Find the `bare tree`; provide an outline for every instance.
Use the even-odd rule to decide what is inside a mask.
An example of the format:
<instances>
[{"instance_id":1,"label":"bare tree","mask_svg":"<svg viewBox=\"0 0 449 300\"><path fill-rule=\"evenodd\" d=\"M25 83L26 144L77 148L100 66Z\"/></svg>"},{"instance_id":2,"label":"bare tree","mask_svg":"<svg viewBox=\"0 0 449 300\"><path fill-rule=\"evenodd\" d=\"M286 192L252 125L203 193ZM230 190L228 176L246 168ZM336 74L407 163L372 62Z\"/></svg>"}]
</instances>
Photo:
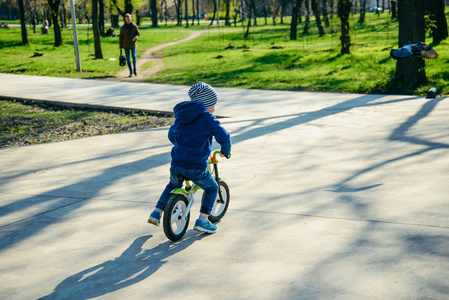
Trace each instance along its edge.
<instances>
[{"instance_id":1,"label":"bare tree","mask_svg":"<svg viewBox=\"0 0 449 300\"><path fill-rule=\"evenodd\" d=\"M185 13L186 27L189 27L189 23L188 20L189 16L187 15L189 15L188 10L188 0L185 0Z\"/></svg>"},{"instance_id":2,"label":"bare tree","mask_svg":"<svg viewBox=\"0 0 449 300\"><path fill-rule=\"evenodd\" d=\"M192 21L191 26L193 26L195 22L195 18L199 18L198 14L195 13L195 0L192 0Z\"/></svg>"},{"instance_id":3,"label":"bare tree","mask_svg":"<svg viewBox=\"0 0 449 300\"><path fill-rule=\"evenodd\" d=\"M51 12L51 17L53 22L54 36L55 41L54 44L55 47L58 47L62 45L62 38L61 31L58 19L59 19L59 9L61 1L62 0L48 0Z\"/></svg>"},{"instance_id":4,"label":"bare tree","mask_svg":"<svg viewBox=\"0 0 449 300\"><path fill-rule=\"evenodd\" d=\"M293 7L292 14L292 18L290 30L290 39L292 40L296 40L297 38L297 33L298 15L300 14L300 10L303 2L305 0L296 0Z\"/></svg>"},{"instance_id":5,"label":"bare tree","mask_svg":"<svg viewBox=\"0 0 449 300\"><path fill-rule=\"evenodd\" d=\"M132 14L134 10L133 3L132 5L132 0L124 0L124 10L123 10L118 6L117 1L118 0L111 0L113 4L121 16L125 17L125 14L130 13L128 14Z\"/></svg>"},{"instance_id":6,"label":"bare tree","mask_svg":"<svg viewBox=\"0 0 449 300\"><path fill-rule=\"evenodd\" d=\"M426 7L429 14L430 19L435 22L435 27L431 29L433 39L433 43L438 44L443 40L448 37L448 26L445 14L445 0L426 0Z\"/></svg>"},{"instance_id":7,"label":"bare tree","mask_svg":"<svg viewBox=\"0 0 449 300\"><path fill-rule=\"evenodd\" d=\"M318 28L319 34L320 37L326 34L325 33L321 21L321 16L317 0L311 0L311 4L313 13L315 16L316 23Z\"/></svg>"},{"instance_id":8,"label":"bare tree","mask_svg":"<svg viewBox=\"0 0 449 300\"><path fill-rule=\"evenodd\" d=\"M360 23L364 23L365 21L366 8L366 4L367 0L361 0L360 7L360 16L358 22Z\"/></svg>"},{"instance_id":9,"label":"bare tree","mask_svg":"<svg viewBox=\"0 0 449 300\"><path fill-rule=\"evenodd\" d=\"M330 27L329 19L328 14L328 7L327 9L328 4L328 0L322 0L322 9L323 19L325 23L325 27Z\"/></svg>"},{"instance_id":10,"label":"bare tree","mask_svg":"<svg viewBox=\"0 0 449 300\"><path fill-rule=\"evenodd\" d=\"M27 45L28 43L27 32L25 18L25 11L24 4L23 0L19 0L19 5L20 19L21 27L22 43L23 45Z\"/></svg>"},{"instance_id":11,"label":"bare tree","mask_svg":"<svg viewBox=\"0 0 449 300\"><path fill-rule=\"evenodd\" d=\"M397 18L397 0L391 0L390 5L392 16L392 20L398 19Z\"/></svg>"},{"instance_id":12,"label":"bare tree","mask_svg":"<svg viewBox=\"0 0 449 300\"><path fill-rule=\"evenodd\" d=\"M98 0L99 10L98 18L98 23L99 29L101 36L104 36L105 34L105 21L104 14L105 16L104 5L104 0Z\"/></svg>"},{"instance_id":13,"label":"bare tree","mask_svg":"<svg viewBox=\"0 0 449 300\"><path fill-rule=\"evenodd\" d=\"M233 25L231 23L230 17L230 13L231 5L230 4L231 0L224 0L226 10L225 19L225 25L229 26Z\"/></svg>"},{"instance_id":14,"label":"bare tree","mask_svg":"<svg viewBox=\"0 0 449 300\"><path fill-rule=\"evenodd\" d=\"M351 8L352 4L350 0L339 0L338 5L338 14L341 21L341 34L340 38L341 42L341 53L344 54L350 54L350 46L349 23L349 17L351 10Z\"/></svg>"},{"instance_id":15,"label":"bare tree","mask_svg":"<svg viewBox=\"0 0 449 300\"><path fill-rule=\"evenodd\" d=\"M272 0L272 4L270 6L270 11L272 18L273 25L276 25L276 19L280 10L281 6L276 4L279 3L275 0Z\"/></svg>"},{"instance_id":16,"label":"bare tree","mask_svg":"<svg viewBox=\"0 0 449 300\"><path fill-rule=\"evenodd\" d=\"M247 6L249 10L248 14L248 18L247 29L244 36L245 40L249 35L249 31L251 26L251 22L254 15L255 17L255 4L254 0L250 0L250 3L247 2L247 0L245 0ZM254 26L257 26L257 24L254 24Z\"/></svg>"},{"instance_id":17,"label":"bare tree","mask_svg":"<svg viewBox=\"0 0 449 300\"><path fill-rule=\"evenodd\" d=\"M152 23L152 27L158 27L157 12L158 14L157 4L157 0L150 0L150 10Z\"/></svg>"},{"instance_id":18,"label":"bare tree","mask_svg":"<svg viewBox=\"0 0 449 300\"><path fill-rule=\"evenodd\" d=\"M284 18L286 9L290 2L290 0L280 0L280 7L281 19L280 24L284 24Z\"/></svg>"},{"instance_id":19,"label":"bare tree","mask_svg":"<svg viewBox=\"0 0 449 300\"><path fill-rule=\"evenodd\" d=\"M199 10L199 0L195 0L198 2L196 2L197 6L197 25L199 26L200 25L199 18L200 11Z\"/></svg>"},{"instance_id":20,"label":"bare tree","mask_svg":"<svg viewBox=\"0 0 449 300\"><path fill-rule=\"evenodd\" d=\"M304 4L306 8L306 19L304 25L303 34L307 34L310 26L310 0L305 0L304 3Z\"/></svg>"},{"instance_id":21,"label":"bare tree","mask_svg":"<svg viewBox=\"0 0 449 300\"><path fill-rule=\"evenodd\" d=\"M412 44L425 41L425 26L424 22L425 4L425 0L410 0L406 1L398 1L398 10L399 14L398 18L399 22L399 47L410 41ZM396 71L394 81L398 83L403 89L414 89L420 85L427 83L424 60L420 57L412 57L411 59L397 60Z\"/></svg>"},{"instance_id":22,"label":"bare tree","mask_svg":"<svg viewBox=\"0 0 449 300\"><path fill-rule=\"evenodd\" d=\"M211 21L209 25L212 25L215 19L217 11L217 5L216 1L212 1L212 2L214 6L213 17L212 15Z\"/></svg>"},{"instance_id":23,"label":"bare tree","mask_svg":"<svg viewBox=\"0 0 449 300\"><path fill-rule=\"evenodd\" d=\"M103 54L102 54L100 33L98 21L98 0L92 0L92 23L94 39L95 57L97 59L103 59Z\"/></svg>"}]
</instances>

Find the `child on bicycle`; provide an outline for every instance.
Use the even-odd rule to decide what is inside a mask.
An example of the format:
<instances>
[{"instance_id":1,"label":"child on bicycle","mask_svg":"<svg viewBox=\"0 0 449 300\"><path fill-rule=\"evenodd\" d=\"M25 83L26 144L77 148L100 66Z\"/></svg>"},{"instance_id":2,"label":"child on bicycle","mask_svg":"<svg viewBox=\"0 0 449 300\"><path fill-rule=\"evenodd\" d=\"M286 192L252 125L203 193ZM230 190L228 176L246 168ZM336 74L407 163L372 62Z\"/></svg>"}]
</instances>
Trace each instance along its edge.
<instances>
[{"instance_id":1,"label":"child on bicycle","mask_svg":"<svg viewBox=\"0 0 449 300\"><path fill-rule=\"evenodd\" d=\"M168 138L174 146L171 151L172 160L170 170L170 181L161 195L156 206L147 222L159 226L162 213L171 195L171 191L177 188L181 188L185 179L190 180L202 188L205 193L198 218L195 223L194 229L201 232L214 233L217 227L209 221L208 217L212 210L218 193L218 184L207 169L208 160L212 149L212 142L213 136L221 147L220 156L229 158L231 151L231 142L230 135L222 126L213 114L218 99L217 94L213 87L201 81L189 88L188 94L191 100L179 103L174 108L175 121L169 129Z\"/></svg>"}]
</instances>

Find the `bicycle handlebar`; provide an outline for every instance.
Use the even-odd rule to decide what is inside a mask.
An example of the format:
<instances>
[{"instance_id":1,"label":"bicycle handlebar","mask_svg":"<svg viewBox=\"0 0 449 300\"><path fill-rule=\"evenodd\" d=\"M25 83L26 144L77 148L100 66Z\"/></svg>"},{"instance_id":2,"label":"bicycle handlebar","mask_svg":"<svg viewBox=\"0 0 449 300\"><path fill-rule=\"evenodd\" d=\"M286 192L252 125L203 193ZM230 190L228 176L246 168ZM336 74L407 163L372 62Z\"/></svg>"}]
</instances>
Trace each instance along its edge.
<instances>
[{"instance_id":1,"label":"bicycle handlebar","mask_svg":"<svg viewBox=\"0 0 449 300\"><path fill-rule=\"evenodd\" d=\"M214 151L212 157L211 161L213 162L211 163L217 163L217 159L216 158L217 154L221 154L221 151L217 150L218 151ZM231 154L228 155L223 157L226 157L228 160L231 156Z\"/></svg>"}]
</instances>

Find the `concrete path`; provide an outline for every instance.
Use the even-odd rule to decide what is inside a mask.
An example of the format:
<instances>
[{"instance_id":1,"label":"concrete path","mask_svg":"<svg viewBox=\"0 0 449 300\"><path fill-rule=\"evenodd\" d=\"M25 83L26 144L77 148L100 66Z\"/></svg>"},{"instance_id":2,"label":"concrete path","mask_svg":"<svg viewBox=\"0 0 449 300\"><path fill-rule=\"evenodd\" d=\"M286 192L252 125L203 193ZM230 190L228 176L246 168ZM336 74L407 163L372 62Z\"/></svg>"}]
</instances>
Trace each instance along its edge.
<instances>
[{"instance_id":1,"label":"concrete path","mask_svg":"<svg viewBox=\"0 0 449 300\"><path fill-rule=\"evenodd\" d=\"M275 299L446 299L449 292L449 135L449 100L444 98L428 100L421 97L260 91L219 88L218 114L229 116L220 120L233 137L233 158L220 163L221 176L231 188L231 206L214 235L201 235L189 228L183 240L176 243L167 240L161 228L147 224L146 220L167 181L171 147L167 139L167 128L0 150L0 299ZM168 111L179 101L186 100L188 87L10 75L0 74L0 96ZM197 200L192 218L196 218L199 205Z\"/></svg>"}]
</instances>

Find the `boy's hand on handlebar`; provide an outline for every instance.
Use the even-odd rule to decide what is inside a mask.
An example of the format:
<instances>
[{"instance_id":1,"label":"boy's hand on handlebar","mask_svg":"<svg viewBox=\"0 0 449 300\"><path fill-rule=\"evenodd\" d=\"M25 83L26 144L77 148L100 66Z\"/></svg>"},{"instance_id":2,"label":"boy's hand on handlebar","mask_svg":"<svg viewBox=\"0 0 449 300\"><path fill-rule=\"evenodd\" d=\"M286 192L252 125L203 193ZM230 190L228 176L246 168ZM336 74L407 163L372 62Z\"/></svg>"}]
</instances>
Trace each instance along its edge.
<instances>
[{"instance_id":1,"label":"boy's hand on handlebar","mask_svg":"<svg viewBox=\"0 0 449 300\"><path fill-rule=\"evenodd\" d=\"M231 154L225 155L220 152L220 157L226 157L228 160L231 156Z\"/></svg>"}]
</instances>

